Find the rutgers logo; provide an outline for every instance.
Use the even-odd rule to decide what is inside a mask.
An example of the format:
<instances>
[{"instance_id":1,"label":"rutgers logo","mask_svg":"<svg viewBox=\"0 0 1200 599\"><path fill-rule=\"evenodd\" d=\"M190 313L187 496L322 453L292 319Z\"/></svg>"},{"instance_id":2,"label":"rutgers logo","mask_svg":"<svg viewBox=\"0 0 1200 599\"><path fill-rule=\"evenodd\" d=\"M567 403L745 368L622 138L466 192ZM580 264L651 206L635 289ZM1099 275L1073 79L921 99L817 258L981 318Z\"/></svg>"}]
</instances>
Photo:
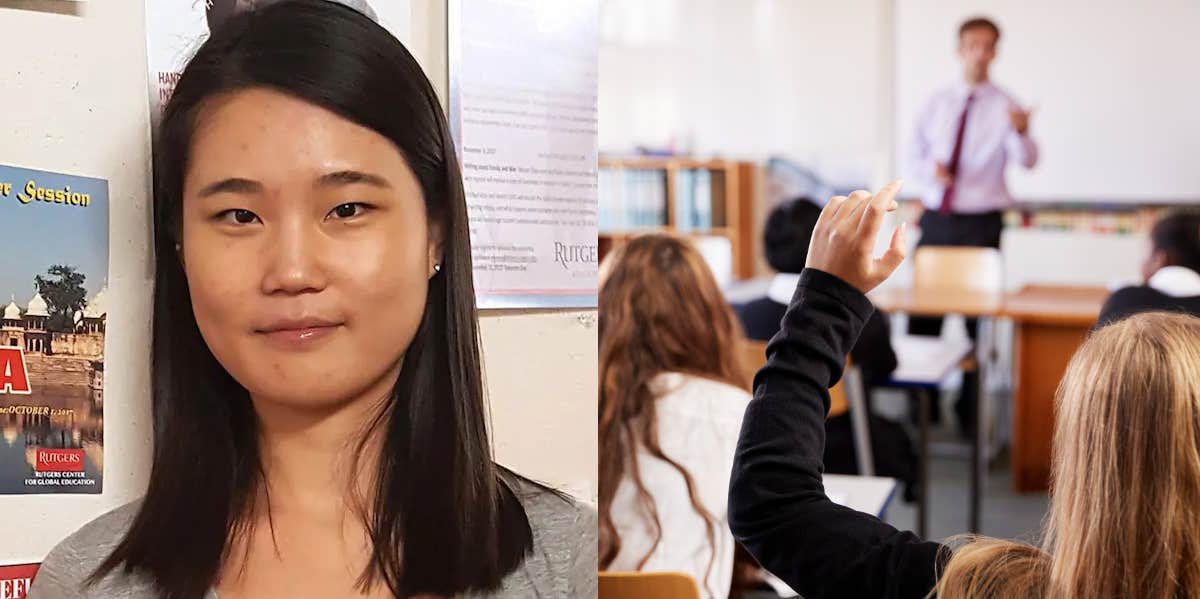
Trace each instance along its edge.
<instances>
[{"instance_id":1,"label":"rutgers logo","mask_svg":"<svg viewBox=\"0 0 1200 599\"><path fill-rule=\"evenodd\" d=\"M0 348L0 394L31 394L29 379L22 348L5 346Z\"/></svg>"},{"instance_id":2,"label":"rutgers logo","mask_svg":"<svg viewBox=\"0 0 1200 599\"><path fill-rule=\"evenodd\" d=\"M38 449L35 471L40 472L83 472L83 449Z\"/></svg>"}]
</instances>

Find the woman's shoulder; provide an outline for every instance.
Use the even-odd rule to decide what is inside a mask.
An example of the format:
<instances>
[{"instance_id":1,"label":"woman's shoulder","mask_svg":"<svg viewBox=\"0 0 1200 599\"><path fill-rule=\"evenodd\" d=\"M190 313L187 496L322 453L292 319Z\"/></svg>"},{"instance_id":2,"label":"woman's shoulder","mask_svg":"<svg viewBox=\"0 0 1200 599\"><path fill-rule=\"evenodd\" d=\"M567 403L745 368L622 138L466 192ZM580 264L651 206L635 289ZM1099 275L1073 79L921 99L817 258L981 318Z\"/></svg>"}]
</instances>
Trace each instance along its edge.
<instances>
[{"instance_id":1,"label":"woman's shoulder","mask_svg":"<svg viewBox=\"0 0 1200 599\"><path fill-rule=\"evenodd\" d=\"M523 507L533 535L533 548L520 568L506 579L499 593L484 596L508 598L535 596L558 597L581 597L594 596L596 592L597 552L597 513L594 507L551 488L514 474L503 478Z\"/></svg>"},{"instance_id":2,"label":"woman's shoulder","mask_svg":"<svg viewBox=\"0 0 1200 599\"><path fill-rule=\"evenodd\" d=\"M86 581L99 566L112 552L124 537L138 511L140 500L117 508L94 519L60 542L47 556L40 566L29 596L36 599L44 599L95 597L110 597L129 598L140 597L135 583L118 575L110 575L90 588L86 588Z\"/></svg>"},{"instance_id":3,"label":"woman's shoulder","mask_svg":"<svg viewBox=\"0 0 1200 599\"><path fill-rule=\"evenodd\" d=\"M508 478L509 485L521 503L535 537L535 544L540 540L544 544L565 544L573 546L578 545L587 536L594 538L596 532L597 514L594 508L568 495L520 476L513 476Z\"/></svg>"}]
</instances>

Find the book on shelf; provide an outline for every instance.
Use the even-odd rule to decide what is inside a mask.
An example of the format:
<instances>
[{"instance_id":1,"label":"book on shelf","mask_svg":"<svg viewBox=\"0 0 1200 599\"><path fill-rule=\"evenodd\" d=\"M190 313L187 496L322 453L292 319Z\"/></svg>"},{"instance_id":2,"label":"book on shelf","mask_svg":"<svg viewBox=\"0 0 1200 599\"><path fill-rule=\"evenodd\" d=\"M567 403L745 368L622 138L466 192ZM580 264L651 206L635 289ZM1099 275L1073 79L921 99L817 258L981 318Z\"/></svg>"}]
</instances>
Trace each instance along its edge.
<instances>
[{"instance_id":1,"label":"book on shelf","mask_svg":"<svg viewBox=\"0 0 1200 599\"><path fill-rule=\"evenodd\" d=\"M671 225L677 230L683 232L711 230L713 223L713 177L711 171L705 168L672 170L652 169L601 168L598 177L598 224L601 232L625 231L667 227ZM673 197L668 197L667 177L673 175ZM668 220L668 201L673 211L673 223Z\"/></svg>"},{"instance_id":2,"label":"book on shelf","mask_svg":"<svg viewBox=\"0 0 1200 599\"><path fill-rule=\"evenodd\" d=\"M598 224L601 232L664 226L666 222L666 187L664 173L653 170L640 170L601 169L598 178Z\"/></svg>"},{"instance_id":3,"label":"book on shelf","mask_svg":"<svg viewBox=\"0 0 1200 599\"><path fill-rule=\"evenodd\" d=\"M681 169L675 172L674 223L676 229L683 232L709 230L712 226L712 177L709 169Z\"/></svg>"}]
</instances>

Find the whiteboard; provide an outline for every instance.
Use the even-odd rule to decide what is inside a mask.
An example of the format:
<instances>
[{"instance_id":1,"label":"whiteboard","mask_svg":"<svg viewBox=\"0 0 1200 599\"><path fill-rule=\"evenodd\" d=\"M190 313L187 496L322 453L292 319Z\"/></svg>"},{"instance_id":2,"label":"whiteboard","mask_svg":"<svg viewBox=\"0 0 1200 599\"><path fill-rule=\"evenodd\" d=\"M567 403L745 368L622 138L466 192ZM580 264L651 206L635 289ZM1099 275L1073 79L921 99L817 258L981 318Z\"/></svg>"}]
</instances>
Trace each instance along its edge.
<instances>
[{"instance_id":1,"label":"whiteboard","mask_svg":"<svg viewBox=\"0 0 1200 599\"><path fill-rule=\"evenodd\" d=\"M956 53L958 26L966 19L981 14L995 20L1003 32L990 78L1022 104L1035 106L1030 131L1040 147L1039 165L1031 172L1010 164L1008 182L1017 201L1070 201L1148 203L1173 202L1200 202L1200 74L1200 37L1191 33L1200 18L1200 2L1189 0L1054 0L1046 3L1029 0L894 0L894 164L903 171L909 169L909 151L916 115L930 94L962 76Z\"/></svg>"}]
</instances>

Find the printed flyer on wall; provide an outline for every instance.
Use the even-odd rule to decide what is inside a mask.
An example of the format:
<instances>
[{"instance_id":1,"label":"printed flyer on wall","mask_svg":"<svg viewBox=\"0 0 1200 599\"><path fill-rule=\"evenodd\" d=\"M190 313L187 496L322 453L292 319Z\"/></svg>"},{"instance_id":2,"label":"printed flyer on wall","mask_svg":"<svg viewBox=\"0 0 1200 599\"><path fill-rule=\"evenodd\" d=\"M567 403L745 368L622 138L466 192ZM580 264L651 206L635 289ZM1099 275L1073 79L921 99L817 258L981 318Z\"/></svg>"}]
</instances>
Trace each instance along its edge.
<instances>
[{"instance_id":1,"label":"printed flyer on wall","mask_svg":"<svg viewBox=\"0 0 1200 599\"><path fill-rule=\"evenodd\" d=\"M597 222L598 114L597 110L599 2L595 0L453 0L448 4L450 88L450 124L460 153L469 218L476 292L479 308L596 307L598 263Z\"/></svg>"},{"instance_id":2,"label":"printed flyer on wall","mask_svg":"<svg viewBox=\"0 0 1200 599\"><path fill-rule=\"evenodd\" d=\"M39 566L38 564L23 564L19 565L0 565L0 599L25 599L32 582L33 578Z\"/></svg>"},{"instance_id":3,"label":"printed flyer on wall","mask_svg":"<svg viewBox=\"0 0 1200 599\"><path fill-rule=\"evenodd\" d=\"M104 356L107 316L105 300L108 262L108 187L103 180L0 165L0 349L0 494L100 493L102 489Z\"/></svg>"},{"instance_id":4,"label":"printed flyer on wall","mask_svg":"<svg viewBox=\"0 0 1200 599\"><path fill-rule=\"evenodd\" d=\"M184 66L212 31L216 31L230 18L241 12L269 5L277 0L147 0L146 7L151 114L156 125L166 103L173 91ZM343 4L355 8L376 20L400 40L408 39L411 10L410 0L337 0Z\"/></svg>"}]
</instances>

